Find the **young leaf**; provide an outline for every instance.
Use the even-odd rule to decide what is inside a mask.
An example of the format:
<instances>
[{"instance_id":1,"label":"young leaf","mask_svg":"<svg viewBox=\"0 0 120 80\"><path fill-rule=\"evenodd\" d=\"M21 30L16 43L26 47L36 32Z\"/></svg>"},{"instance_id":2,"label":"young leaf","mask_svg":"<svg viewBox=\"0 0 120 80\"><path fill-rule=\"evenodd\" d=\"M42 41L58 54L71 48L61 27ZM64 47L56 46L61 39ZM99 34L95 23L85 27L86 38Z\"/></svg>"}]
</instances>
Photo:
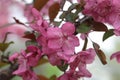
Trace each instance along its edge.
<instances>
[{"instance_id":1,"label":"young leaf","mask_svg":"<svg viewBox=\"0 0 120 80\"><path fill-rule=\"evenodd\" d=\"M25 44L27 45L25 46L33 45L37 46L38 45L36 41L32 40L27 40Z\"/></svg>"},{"instance_id":2,"label":"young leaf","mask_svg":"<svg viewBox=\"0 0 120 80\"><path fill-rule=\"evenodd\" d=\"M50 0L34 0L34 8L35 8L40 11L43 7L45 4L46 6L46 3Z\"/></svg>"},{"instance_id":3,"label":"young leaf","mask_svg":"<svg viewBox=\"0 0 120 80\"><path fill-rule=\"evenodd\" d=\"M114 35L114 31L113 33L114 29L109 29L111 30L106 31L103 36L103 41L104 41L110 37Z\"/></svg>"},{"instance_id":4,"label":"young leaf","mask_svg":"<svg viewBox=\"0 0 120 80\"><path fill-rule=\"evenodd\" d=\"M57 15L60 9L60 7L59 3L55 2L57 3L54 3L54 4L50 6L49 11L49 16L51 23Z\"/></svg>"},{"instance_id":5,"label":"young leaf","mask_svg":"<svg viewBox=\"0 0 120 80\"><path fill-rule=\"evenodd\" d=\"M91 27L88 27L88 25L84 23L83 24L79 24L81 25L77 28L77 32L80 33L86 33L90 31L91 29Z\"/></svg>"},{"instance_id":6,"label":"young leaf","mask_svg":"<svg viewBox=\"0 0 120 80\"><path fill-rule=\"evenodd\" d=\"M98 54L100 61L101 59L102 64L105 64L103 65L107 64L106 57L103 51L102 50L98 50L97 54L98 52L97 56Z\"/></svg>"},{"instance_id":7,"label":"young leaf","mask_svg":"<svg viewBox=\"0 0 120 80\"><path fill-rule=\"evenodd\" d=\"M41 65L49 62L47 59L43 58L38 62L39 63L35 66L40 66Z\"/></svg>"},{"instance_id":8,"label":"young leaf","mask_svg":"<svg viewBox=\"0 0 120 80\"><path fill-rule=\"evenodd\" d=\"M94 26L92 26L94 31L107 31L108 30L106 25L103 24L103 23L92 21L92 25Z\"/></svg>"},{"instance_id":9,"label":"young leaf","mask_svg":"<svg viewBox=\"0 0 120 80\"><path fill-rule=\"evenodd\" d=\"M61 20L60 22L54 21L53 23L55 26L59 26L61 24Z\"/></svg>"},{"instance_id":10,"label":"young leaf","mask_svg":"<svg viewBox=\"0 0 120 80\"><path fill-rule=\"evenodd\" d=\"M100 47L97 43L93 42L93 46L98 57L102 63L103 65L107 64L106 57L103 51L99 49Z\"/></svg>"},{"instance_id":11,"label":"young leaf","mask_svg":"<svg viewBox=\"0 0 120 80\"><path fill-rule=\"evenodd\" d=\"M11 44L15 43L12 41L8 43L0 43L0 51L4 52L10 45Z\"/></svg>"},{"instance_id":12,"label":"young leaf","mask_svg":"<svg viewBox=\"0 0 120 80\"><path fill-rule=\"evenodd\" d=\"M71 22L75 22L75 19L79 16L76 16L76 14L71 12L69 13L65 16L66 21Z\"/></svg>"},{"instance_id":13,"label":"young leaf","mask_svg":"<svg viewBox=\"0 0 120 80\"><path fill-rule=\"evenodd\" d=\"M22 37L25 38L33 40L36 40L36 38L34 34L35 33L30 33L26 34Z\"/></svg>"}]
</instances>

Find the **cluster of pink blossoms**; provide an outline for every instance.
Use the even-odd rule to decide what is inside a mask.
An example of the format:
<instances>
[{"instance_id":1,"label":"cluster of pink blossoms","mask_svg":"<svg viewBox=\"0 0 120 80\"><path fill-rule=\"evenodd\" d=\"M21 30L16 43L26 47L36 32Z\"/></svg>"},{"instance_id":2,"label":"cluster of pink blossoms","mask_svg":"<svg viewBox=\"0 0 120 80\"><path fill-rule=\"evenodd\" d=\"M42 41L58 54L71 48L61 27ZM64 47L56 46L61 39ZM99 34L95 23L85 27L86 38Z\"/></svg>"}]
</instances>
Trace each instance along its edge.
<instances>
[{"instance_id":1,"label":"cluster of pink blossoms","mask_svg":"<svg viewBox=\"0 0 120 80\"><path fill-rule=\"evenodd\" d=\"M109 25L113 25L113 26L115 30L114 31L115 35L120 36L120 14L119 16L120 12L120 4L119 6L120 1L119 0L82 0L82 1L86 2L85 3L84 9L83 12L85 15L92 16L94 19L95 20L99 22L111 24ZM78 0L80 3L81 0L79 0Z\"/></svg>"},{"instance_id":2,"label":"cluster of pink blossoms","mask_svg":"<svg viewBox=\"0 0 120 80\"><path fill-rule=\"evenodd\" d=\"M12 73L15 75L18 75L22 77L23 79L24 80L40 80L36 77L38 76L33 72L31 68L37 65L37 64L41 57L41 53L40 49L34 46L28 46L26 50L25 51L23 50L22 49L21 53L16 53L9 58L9 59L12 63L16 61L17 61L18 65L18 69Z\"/></svg>"},{"instance_id":3,"label":"cluster of pink blossoms","mask_svg":"<svg viewBox=\"0 0 120 80\"><path fill-rule=\"evenodd\" d=\"M30 24L31 28L35 31L39 33L39 36L36 37L36 40L38 44L39 48L35 46L28 46L26 50L25 51L21 51L21 53L16 53L11 56L10 59L11 62L17 61L18 65L18 69L14 72L12 73L20 76L24 79L22 80L38 80L37 75L33 72L32 67L34 67L37 63L42 57L43 56L47 56L48 59L51 64L55 66L63 66L64 64L69 65L70 68L64 72L64 74L60 76L57 80L77 80L82 77L91 77L91 73L86 69L86 65L92 63L95 57L95 53L94 49L91 48L84 51L83 51L76 53L75 51L75 47L79 46L80 44L78 37L75 36L77 35L74 35L76 29L75 28L74 24L69 22L65 22L62 26L63 27L51 26L49 25L47 21L46 21L41 17L40 12L33 8L31 12L32 12L34 22Z\"/></svg>"},{"instance_id":4,"label":"cluster of pink blossoms","mask_svg":"<svg viewBox=\"0 0 120 80\"><path fill-rule=\"evenodd\" d=\"M78 78L85 77L91 77L91 73L86 69L87 64L91 64L94 60L95 56L95 50L91 48L88 49L84 51L81 51L77 53L75 51L75 47L79 46L80 44L78 37L77 38L74 34L76 30L74 24L69 22L66 22L60 27L48 25L50 24L45 20L44 20L40 14L40 12L30 6L29 5L28 11L26 16L27 16L29 21L33 21L34 22L30 24L31 28L38 33L39 33L39 36L36 37L36 41L38 46L28 46L26 50L22 51L20 52L22 53L17 53L13 54L10 58L11 63L12 62L16 61L18 64L18 69L14 72L12 73L20 76L24 79L22 80L38 80L37 75L33 72L32 67L34 67L42 57L43 56L47 56L48 59L51 64L55 66L60 66L67 65L70 67L66 70L65 70L64 74L60 76L57 80L78 80ZM88 16L92 16L94 19L96 21L104 23L109 23L107 24L113 25L115 35L120 36L120 24L119 20L120 18L119 13L120 13L119 9L120 9L119 3L120 1L118 0L78 0L78 2L84 1L85 3L83 13L84 14ZM52 5L54 0L50 0L44 7L41 11L44 14L48 13L47 10L50 5ZM119 51L112 55L110 59L116 58L119 63L120 63L120 53ZM86 38L86 36L82 35L82 38ZM61 1L62 0L58 1L61 2Z\"/></svg>"},{"instance_id":5,"label":"cluster of pink blossoms","mask_svg":"<svg viewBox=\"0 0 120 80\"><path fill-rule=\"evenodd\" d=\"M120 36L120 3L119 5L120 1L120 0L78 0L78 2L84 1L85 3L85 4L84 8L83 13L84 14L88 16L92 16L94 19L96 21L104 23L107 23L113 26L114 28L114 32L116 36ZM111 56L110 60L111 59L116 58L119 63L120 63L120 51L119 51L115 53Z\"/></svg>"}]
</instances>

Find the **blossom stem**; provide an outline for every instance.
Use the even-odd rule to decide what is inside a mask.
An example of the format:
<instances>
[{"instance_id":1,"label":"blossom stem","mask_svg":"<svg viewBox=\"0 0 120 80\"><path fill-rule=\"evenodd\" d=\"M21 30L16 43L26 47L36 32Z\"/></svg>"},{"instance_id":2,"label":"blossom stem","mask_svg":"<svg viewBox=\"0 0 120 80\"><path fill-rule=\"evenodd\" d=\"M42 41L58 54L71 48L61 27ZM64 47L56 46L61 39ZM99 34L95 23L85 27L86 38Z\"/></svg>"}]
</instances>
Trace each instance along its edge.
<instances>
[{"instance_id":1,"label":"blossom stem","mask_svg":"<svg viewBox=\"0 0 120 80\"><path fill-rule=\"evenodd\" d=\"M88 42L88 39L86 37L83 48L82 49L84 52L86 50Z\"/></svg>"}]
</instances>

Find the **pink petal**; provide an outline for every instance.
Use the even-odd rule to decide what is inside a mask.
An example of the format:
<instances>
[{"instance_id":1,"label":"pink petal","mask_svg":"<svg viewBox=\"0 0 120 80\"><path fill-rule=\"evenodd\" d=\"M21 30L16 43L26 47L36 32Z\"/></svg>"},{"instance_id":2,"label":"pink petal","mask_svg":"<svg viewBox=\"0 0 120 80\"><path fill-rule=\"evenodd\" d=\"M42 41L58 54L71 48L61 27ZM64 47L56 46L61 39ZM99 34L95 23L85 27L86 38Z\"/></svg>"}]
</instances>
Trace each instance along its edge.
<instances>
[{"instance_id":1,"label":"pink petal","mask_svg":"<svg viewBox=\"0 0 120 80\"><path fill-rule=\"evenodd\" d=\"M59 39L50 39L48 42L48 47L52 49L57 49L61 48L63 44L63 40L58 38Z\"/></svg>"},{"instance_id":2,"label":"pink petal","mask_svg":"<svg viewBox=\"0 0 120 80\"><path fill-rule=\"evenodd\" d=\"M66 35L71 35L75 32L75 28L74 24L70 23L71 22L67 22L61 26L63 27L61 28L65 36Z\"/></svg>"},{"instance_id":3,"label":"pink petal","mask_svg":"<svg viewBox=\"0 0 120 80\"><path fill-rule=\"evenodd\" d=\"M112 60L112 59L116 58L118 63L120 63L120 51L117 52L111 55L110 59Z\"/></svg>"},{"instance_id":4,"label":"pink petal","mask_svg":"<svg viewBox=\"0 0 120 80\"><path fill-rule=\"evenodd\" d=\"M57 28L48 28L47 31L47 37L50 38L59 38L63 36L61 29L56 27Z\"/></svg>"},{"instance_id":5,"label":"pink petal","mask_svg":"<svg viewBox=\"0 0 120 80\"><path fill-rule=\"evenodd\" d=\"M32 15L33 13L34 17L38 17L40 15L39 11L34 8L32 8Z\"/></svg>"},{"instance_id":6,"label":"pink petal","mask_svg":"<svg viewBox=\"0 0 120 80\"><path fill-rule=\"evenodd\" d=\"M13 55L9 57L9 59L11 62L18 58L19 54L20 53L14 53Z\"/></svg>"},{"instance_id":7,"label":"pink petal","mask_svg":"<svg viewBox=\"0 0 120 80\"><path fill-rule=\"evenodd\" d=\"M73 35L71 36L69 36L68 39L69 43L74 46L79 46L80 45L78 37L77 37Z\"/></svg>"}]
</instances>

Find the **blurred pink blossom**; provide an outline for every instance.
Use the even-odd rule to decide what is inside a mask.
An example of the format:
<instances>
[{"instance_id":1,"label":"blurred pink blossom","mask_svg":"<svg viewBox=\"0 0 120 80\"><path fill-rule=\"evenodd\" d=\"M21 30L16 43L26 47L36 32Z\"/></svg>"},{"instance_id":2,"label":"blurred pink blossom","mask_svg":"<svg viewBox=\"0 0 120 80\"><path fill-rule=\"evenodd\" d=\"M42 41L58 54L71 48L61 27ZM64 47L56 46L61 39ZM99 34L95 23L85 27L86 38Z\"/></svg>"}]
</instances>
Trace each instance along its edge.
<instances>
[{"instance_id":1,"label":"blurred pink blossom","mask_svg":"<svg viewBox=\"0 0 120 80\"><path fill-rule=\"evenodd\" d=\"M117 62L120 63L120 51L113 53L110 58L111 60L115 58L116 58Z\"/></svg>"}]
</instances>

